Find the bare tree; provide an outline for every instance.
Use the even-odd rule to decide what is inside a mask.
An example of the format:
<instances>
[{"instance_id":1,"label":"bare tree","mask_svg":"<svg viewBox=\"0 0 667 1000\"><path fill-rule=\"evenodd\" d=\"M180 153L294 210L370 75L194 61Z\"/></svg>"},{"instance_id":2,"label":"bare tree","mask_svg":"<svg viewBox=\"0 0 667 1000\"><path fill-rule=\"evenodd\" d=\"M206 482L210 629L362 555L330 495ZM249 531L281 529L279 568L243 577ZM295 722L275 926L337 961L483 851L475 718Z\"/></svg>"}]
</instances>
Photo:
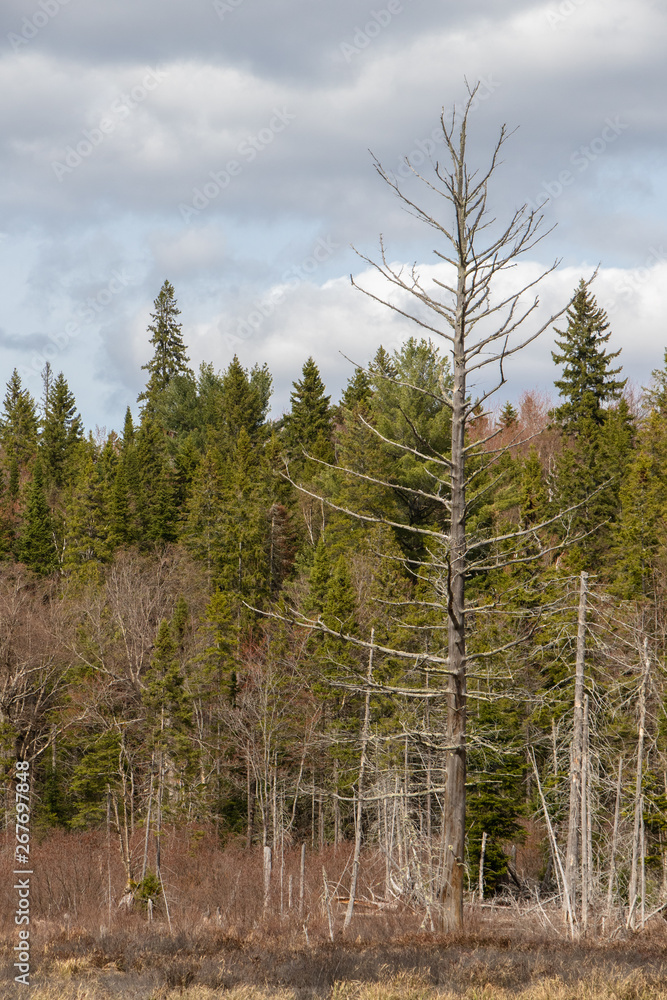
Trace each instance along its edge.
<instances>
[{"instance_id":1,"label":"bare tree","mask_svg":"<svg viewBox=\"0 0 667 1000\"><path fill-rule=\"evenodd\" d=\"M442 380L438 399L451 413L451 442L449 454L440 454L414 430L413 446L386 439L360 415L360 419L381 441L427 462L433 485L431 492L402 486L404 493L428 499L440 513L438 528L401 524L381 516L360 513L331 503L332 507L370 523L380 523L421 535L428 554L423 560L410 560L411 571L435 587L435 603L445 615L446 650L421 653L376 649L426 667L433 677L447 677L447 714L445 748L447 759L442 861L439 894L439 930L459 930L463 924L464 858L466 802L466 721L469 656L466 646L466 580L471 573L536 560L567 543L567 529L556 538L550 527L567 520L567 510L542 523L497 534L468 534L469 514L503 478L497 463L509 448L525 443L525 434L510 442L497 440L503 429L496 428L481 436L472 432L487 399L505 383L505 360L532 342L568 309L569 302L547 319L539 318L535 286L558 266L558 261L513 292L497 292L498 280L544 237L542 218L525 206L514 211L506 225L499 225L487 210L488 186L500 163L500 153L509 135L503 125L485 170L470 168L467 150L468 121L478 88L474 87L460 115L440 116L446 163L432 162L433 178L422 175L407 162L415 179L425 186L427 198L443 199L447 207L444 221L419 204L376 159L375 168L410 213L433 230L442 243L433 251L441 266L431 278L422 278L416 265L408 269L391 264L381 238L379 262L359 252L361 259L388 282L393 296L384 298L352 281L367 296L448 343L452 354L451 387ZM470 395L472 379L492 365L499 372L475 399ZM348 468L345 473L382 487L396 485ZM398 694L431 698L439 692L385 687ZM417 384L408 387L433 398L432 392ZM502 650L486 650L478 656L496 658ZM348 640L366 648L371 644L349 635ZM324 628L322 623L304 622L307 626ZM297 484L302 493L317 496ZM530 332L523 325L532 320Z\"/></svg>"}]
</instances>

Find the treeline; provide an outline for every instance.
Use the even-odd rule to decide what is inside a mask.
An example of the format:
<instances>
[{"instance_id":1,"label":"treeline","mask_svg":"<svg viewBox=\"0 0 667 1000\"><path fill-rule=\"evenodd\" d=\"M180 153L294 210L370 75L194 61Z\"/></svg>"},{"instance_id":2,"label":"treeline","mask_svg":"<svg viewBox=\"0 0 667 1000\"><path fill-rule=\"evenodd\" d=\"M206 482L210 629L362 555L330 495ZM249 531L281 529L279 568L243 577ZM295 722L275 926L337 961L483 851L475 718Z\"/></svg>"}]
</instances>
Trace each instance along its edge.
<instances>
[{"instance_id":1,"label":"treeline","mask_svg":"<svg viewBox=\"0 0 667 1000\"><path fill-rule=\"evenodd\" d=\"M443 742L446 630L442 606L434 597L448 571L447 554L432 540L448 526L436 469L450 449L450 417L442 395L451 389L450 364L434 343L411 339L392 354L380 348L366 370L355 369L338 404L333 406L312 357L294 382L289 413L269 420L272 378L267 366L190 369L173 287L165 281L149 329L154 350L135 416L128 408L122 433L87 437L65 377L45 366L41 400L33 400L15 370L7 384L0 428L0 736L7 772L16 755L34 761L33 823L40 828L113 828L129 881L147 883L146 861L131 850L132 833L144 824L188 823L213 826L221 838L256 843L365 841L383 851L385 891L430 902L438 879L445 757ZM590 892L645 909L667 897L667 730L664 706L667 461L667 367L657 371L640 401L629 401L603 309L582 282L554 352L558 406L529 393L494 416L480 408L473 424L476 489L467 524L483 558L470 571L467 831L469 886L482 892L531 890L512 865L512 846L522 842L527 818L546 813L565 845L581 572L588 573L585 680L588 707L584 804L589 814L579 851L589 859ZM546 892L559 886L557 850L546 836L534 886ZM504 559L503 538L522 530L523 552ZM4 819L13 823L8 784Z\"/></svg>"}]
</instances>

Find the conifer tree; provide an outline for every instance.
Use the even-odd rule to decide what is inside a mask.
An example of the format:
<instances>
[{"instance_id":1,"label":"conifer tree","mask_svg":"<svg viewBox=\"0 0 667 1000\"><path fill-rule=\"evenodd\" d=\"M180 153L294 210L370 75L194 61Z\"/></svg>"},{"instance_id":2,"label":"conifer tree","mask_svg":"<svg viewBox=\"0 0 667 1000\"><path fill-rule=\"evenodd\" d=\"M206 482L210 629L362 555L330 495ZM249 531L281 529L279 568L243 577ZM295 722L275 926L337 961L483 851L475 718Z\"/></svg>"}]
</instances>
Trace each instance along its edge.
<instances>
[{"instance_id":1,"label":"conifer tree","mask_svg":"<svg viewBox=\"0 0 667 1000\"><path fill-rule=\"evenodd\" d=\"M148 711L153 747L158 756L161 774L179 774L178 786L173 781L167 791L173 797L180 787L181 800L190 793L193 766L195 762L194 748L188 737L192 726L192 710L191 701L185 686L185 679L179 663L178 644L174 636L173 623L164 618L158 627L150 669L146 675L143 699Z\"/></svg>"},{"instance_id":2,"label":"conifer tree","mask_svg":"<svg viewBox=\"0 0 667 1000\"><path fill-rule=\"evenodd\" d=\"M210 578L218 564L223 538L223 490L222 477L216 453L210 448L204 456L195 471L185 511L185 521L182 532L182 539L195 557L203 561Z\"/></svg>"},{"instance_id":3,"label":"conifer tree","mask_svg":"<svg viewBox=\"0 0 667 1000\"><path fill-rule=\"evenodd\" d=\"M349 411L353 411L358 408L366 408L369 404L373 394L371 379L365 369L357 368L354 374L349 380L341 398L341 405Z\"/></svg>"},{"instance_id":4,"label":"conifer tree","mask_svg":"<svg viewBox=\"0 0 667 1000\"><path fill-rule=\"evenodd\" d=\"M106 502L106 488L100 461L95 461L93 447L89 444L80 454L77 468L73 474L73 482L66 506L64 529L64 570L79 570L88 564L105 560L110 556L109 533L109 519Z\"/></svg>"},{"instance_id":5,"label":"conifer tree","mask_svg":"<svg viewBox=\"0 0 667 1000\"><path fill-rule=\"evenodd\" d=\"M8 383L3 403L3 411L0 420L0 439L4 452L4 463L8 469L15 463L17 470L23 469L36 453L38 440L38 424L35 403L27 389L22 387L20 375L15 367Z\"/></svg>"},{"instance_id":6,"label":"conifer tree","mask_svg":"<svg viewBox=\"0 0 667 1000\"><path fill-rule=\"evenodd\" d=\"M158 423L148 415L144 420L137 436L136 451L136 471L139 479L137 493L137 511L140 524L142 541L147 543L176 541L177 533L176 527L178 513L176 507L175 485L172 471L167 458L164 432Z\"/></svg>"},{"instance_id":7,"label":"conifer tree","mask_svg":"<svg viewBox=\"0 0 667 1000\"><path fill-rule=\"evenodd\" d=\"M54 525L46 498L41 464L38 460L34 465L32 481L28 487L23 531L20 539L19 560L39 575L47 575L55 570L58 564L57 555L54 539Z\"/></svg>"},{"instance_id":8,"label":"conifer tree","mask_svg":"<svg viewBox=\"0 0 667 1000\"><path fill-rule=\"evenodd\" d=\"M244 369L235 355L221 381L220 409L218 417L221 434L220 444L226 454L234 447L243 429L251 442L257 442L265 422L269 403L271 378L265 365L261 369L257 366L249 372Z\"/></svg>"},{"instance_id":9,"label":"conifer tree","mask_svg":"<svg viewBox=\"0 0 667 1000\"><path fill-rule=\"evenodd\" d=\"M133 419L129 405L126 409L122 439L122 447L124 451L133 444L135 440L135 431Z\"/></svg>"},{"instance_id":10,"label":"conifer tree","mask_svg":"<svg viewBox=\"0 0 667 1000\"><path fill-rule=\"evenodd\" d=\"M76 450L83 437L82 422L76 408L76 402L61 371L54 381L45 381L44 406L40 447L45 477L48 483L61 488L72 468Z\"/></svg>"},{"instance_id":11,"label":"conifer tree","mask_svg":"<svg viewBox=\"0 0 667 1000\"><path fill-rule=\"evenodd\" d=\"M153 358L141 368L149 372L149 378L145 388L138 397L138 401L144 401L143 413L154 413L163 394L175 376L194 376L188 366L189 361L181 332L181 324L177 321L180 311L177 306L173 287L166 279L154 303L154 311L151 315L152 323L147 327L152 336L150 342L154 348Z\"/></svg>"},{"instance_id":12,"label":"conifer tree","mask_svg":"<svg viewBox=\"0 0 667 1000\"><path fill-rule=\"evenodd\" d=\"M221 588L242 596L251 603L260 602L266 594L270 585L267 512L270 507L270 491L265 469L245 427L241 427L234 449L224 463L222 470L221 498L219 523L221 540L218 556L218 582Z\"/></svg>"},{"instance_id":13,"label":"conifer tree","mask_svg":"<svg viewBox=\"0 0 667 1000\"><path fill-rule=\"evenodd\" d=\"M313 358L309 357L303 367L301 380L294 382L291 397L291 412L284 417L285 440L289 450L298 460L303 450L317 458L332 461L333 451L331 444L332 418L330 403L330 396L325 395L325 387Z\"/></svg>"},{"instance_id":14,"label":"conifer tree","mask_svg":"<svg viewBox=\"0 0 667 1000\"><path fill-rule=\"evenodd\" d=\"M627 380L619 380L614 377L621 372L621 367L610 368L611 363L621 352L608 352L605 347L611 336L606 314L598 305L582 278L567 314L568 325L565 331L556 331L561 339L556 342L560 352L551 352L554 363L563 366L563 376L554 383L565 400L554 412L555 419L566 432L579 433L585 432L585 425L600 426L604 420L604 404L619 399Z\"/></svg>"},{"instance_id":15,"label":"conifer tree","mask_svg":"<svg viewBox=\"0 0 667 1000\"><path fill-rule=\"evenodd\" d=\"M324 609L327 598L327 591L331 575L331 566L326 544L322 535L318 540L310 573L309 586L309 593L307 610L320 614Z\"/></svg>"}]
</instances>

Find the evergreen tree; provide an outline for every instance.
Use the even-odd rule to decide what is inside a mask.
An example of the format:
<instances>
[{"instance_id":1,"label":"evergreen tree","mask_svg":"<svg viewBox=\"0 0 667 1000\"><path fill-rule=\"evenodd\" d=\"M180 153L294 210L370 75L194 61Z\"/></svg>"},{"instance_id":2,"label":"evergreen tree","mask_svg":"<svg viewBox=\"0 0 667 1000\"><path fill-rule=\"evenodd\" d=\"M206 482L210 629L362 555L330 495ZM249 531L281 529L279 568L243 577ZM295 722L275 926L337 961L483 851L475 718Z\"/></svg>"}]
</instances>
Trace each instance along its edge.
<instances>
[{"instance_id":1,"label":"evergreen tree","mask_svg":"<svg viewBox=\"0 0 667 1000\"><path fill-rule=\"evenodd\" d=\"M57 568L58 562L54 539L54 526L45 494L41 464L38 460L34 466L32 482L28 486L24 525L20 540L19 557L21 562L40 575L47 575Z\"/></svg>"},{"instance_id":2,"label":"evergreen tree","mask_svg":"<svg viewBox=\"0 0 667 1000\"><path fill-rule=\"evenodd\" d=\"M584 424L602 425L605 413L603 404L619 399L627 380L619 380L614 377L622 371L621 367L610 368L611 362L620 355L620 351L609 352L604 348L611 336L606 314L597 304L596 300L582 279L567 314L568 324L566 331L555 331L563 339L555 341L561 353L551 352L555 364L563 366L563 377L554 383L565 400L554 412L555 419L566 432L581 433L584 429Z\"/></svg>"},{"instance_id":3,"label":"evergreen tree","mask_svg":"<svg viewBox=\"0 0 667 1000\"><path fill-rule=\"evenodd\" d=\"M78 570L91 563L105 560L110 556L109 533L109 519L106 501L106 487L100 460L96 461L92 444L81 452L71 491L66 506L64 530L64 570Z\"/></svg>"},{"instance_id":4,"label":"evergreen tree","mask_svg":"<svg viewBox=\"0 0 667 1000\"><path fill-rule=\"evenodd\" d=\"M182 539L195 557L203 561L210 577L217 566L221 547L223 543L223 494L222 477L216 453L210 448L201 460L194 475L185 513L185 521L182 533Z\"/></svg>"},{"instance_id":5,"label":"evergreen tree","mask_svg":"<svg viewBox=\"0 0 667 1000\"><path fill-rule=\"evenodd\" d=\"M0 420L0 439L4 452L4 464L9 469L15 463L17 471L24 468L37 452L38 424L35 403L27 389L23 389L18 371L15 368L9 381L3 403L3 411Z\"/></svg>"},{"instance_id":6,"label":"evergreen tree","mask_svg":"<svg viewBox=\"0 0 667 1000\"><path fill-rule=\"evenodd\" d=\"M128 448L135 442L135 430L131 410L129 406L127 406L125 415L122 442L122 448L124 452Z\"/></svg>"},{"instance_id":7,"label":"evergreen tree","mask_svg":"<svg viewBox=\"0 0 667 1000\"><path fill-rule=\"evenodd\" d=\"M509 428L515 425L518 419L518 413L516 409L510 401L507 401L502 408L499 419L500 426L504 428Z\"/></svg>"},{"instance_id":8,"label":"evergreen tree","mask_svg":"<svg viewBox=\"0 0 667 1000\"><path fill-rule=\"evenodd\" d=\"M158 628L150 669L147 674L143 698L147 711L153 749L162 759L162 768L167 777L167 795L174 800L179 793L181 800L189 795L195 761L194 745L188 736L192 728L192 707L179 661L177 639L174 635L173 622L163 618ZM163 804L168 808L168 800ZM172 808L177 803L172 800Z\"/></svg>"},{"instance_id":9,"label":"evergreen tree","mask_svg":"<svg viewBox=\"0 0 667 1000\"><path fill-rule=\"evenodd\" d=\"M333 449L331 443L332 419L330 404L330 396L325 395L325 387L313 358L309 357L302 368L302 379L293 383L293 390L291 394L291 412L284 417L284 437L289 450L298 460L304 450L315 457L329 461L333 460Z\"/></svg>"},{"instance_id":10,"label":"evergreen tree","mask_svg":"<svg viewBox=\"0 0 667 1000\"><path fill-rule=\"evenodd\" d=\"M137 492L137 509L141 530L141 538L144 543L175 541L177 536L177 514L174 478L166 452L165 435L159 424L149 416L143 421L137 437L136 450L136 471L139 479Z\"/></svg>"},{"instance_id":11,"label":"evergreen tree","mask_svg":"<svg viewBox=\"0 0 667 1000\"><path fill-rule=\"evenodd\" d=\"M356 368L354 374L349 380L341 398L341 405L348 410L363 409L367 408L372 398L373 392L370 376L363 368Z\"/></svg>"},{"instance_id":12,"label":"evergreen tree","mask_svg":"<svg viewBox=\"0 0 667 1000\"><path fill-rule=\"evenodd\" d=\"M177 306L173 287L166 279L154 304L155 311L151 314L152 323L147 328L152 335L150 341L154 348L152 360L141 367L149 372L149 378L145 388L138 397L138 401L146 401L141 413L154 413L164 392L176 376L193 376L188 366L189 359L186 355L186 351L181 332L181 324L177 321L180 311Z\"/></svg>"},{"instance_id":13,"label":"evergreen tree","mask_svg":"<svg viewBox=\"0 0 667 1000\"><path fill-rule=\"evenodd\" d=\"M61 488L71 470L77 447L82 440L83 434L81 419L76 409L76 402L61 371L54 381L45 381L45 399L40 447L45 476L48 483Z\"/></svg>"},{"instance_id":14,"label":"evergreen tree","mask_svg":"<svg viewBox=\"0 0 667 1000\"><path fill-rule=\"evenodd\" d=\"M257 442L265 423L270 395L270 376L265 365L261 370L256 366L251 372L245 371L236 354L222 377L220 407L218 417L221 434L220 445L226 454L235 446L240 433L243 429L251 442Z\"/></svg>"},{"instance_id":15,"label":"evergreen tree","mask_svg":"<svg viewBox=\"0 0 667 1000\"><path fill-rule=\"evenodd\" d=\"M315 551L313 562L310 573L309 588L309 595L307 605L307 610L319 615L324 609L327 598L327 591L331 575L331 565L326 545L323 536L320 536Z\"/></svg>"}]
</instances>

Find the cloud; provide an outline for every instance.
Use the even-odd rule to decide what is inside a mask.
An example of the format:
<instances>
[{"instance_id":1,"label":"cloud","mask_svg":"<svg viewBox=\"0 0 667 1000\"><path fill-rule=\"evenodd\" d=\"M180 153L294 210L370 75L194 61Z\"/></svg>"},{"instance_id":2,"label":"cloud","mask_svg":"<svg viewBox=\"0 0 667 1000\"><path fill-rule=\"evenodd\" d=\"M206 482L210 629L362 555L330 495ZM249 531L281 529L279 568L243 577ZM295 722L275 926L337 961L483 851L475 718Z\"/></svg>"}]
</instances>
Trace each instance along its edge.
<instances>
[{"instance_id":1,"label":"cloud","mask_svg":"<svg viewBox=\"0 0 667 1000\"><path fill-rule=\"evenodd\" d=\"M135 395L146 348L141 346L151 305L165 277L171 279L202 358L210 351L225 362L225 335L284 283L283 274L307 258L318 238L332 239L340 248L281 302L258 335L242 345L247 362L274 358L283 401L289 390L288 355L296 364L314 329L326 331L325 359L334 379L344 379L344 366L331 346L349 328L368 349L389 322L348 303L345 274L359 268L349 244L371 255L382 232L393 260L432 262L433 232L415 220L374 173L369 148L390 171L429 145L441 111L465 100L464 78L484 81L484 96L469 119L468 150L471 165L484 167L503 121L514 131L490 188L489 208L503 219L525 201L543 201L546 221L559 227L535 256L545 261L558 254L573 272L589 260L626 274L640 268L663 237L667 212L665 168L667 110L663 98L667 11L652 0L570 0L481 0L470 6L447 0L390 0L315 5L311 0L194 0L188 6L174 0L93 4L78 0L4 0L0 14L0 209L4 218L0 260L7 285L0 322L17 340L0 342L0 360L12 366L34 329L53 339L73 320L83 332L57 355L102 415L93 419L113 423L124 390ZM115 272L129 278L99 311ZM604 140L609 120L623 123L614 141ZM274 128L277 113L291 116L283 129ZM642 319L654 339L653 310ZM439 197L426 202L440 213L446 206ZM94 316L82 320L87 303Z\"/></svg>"}]
</instances>

